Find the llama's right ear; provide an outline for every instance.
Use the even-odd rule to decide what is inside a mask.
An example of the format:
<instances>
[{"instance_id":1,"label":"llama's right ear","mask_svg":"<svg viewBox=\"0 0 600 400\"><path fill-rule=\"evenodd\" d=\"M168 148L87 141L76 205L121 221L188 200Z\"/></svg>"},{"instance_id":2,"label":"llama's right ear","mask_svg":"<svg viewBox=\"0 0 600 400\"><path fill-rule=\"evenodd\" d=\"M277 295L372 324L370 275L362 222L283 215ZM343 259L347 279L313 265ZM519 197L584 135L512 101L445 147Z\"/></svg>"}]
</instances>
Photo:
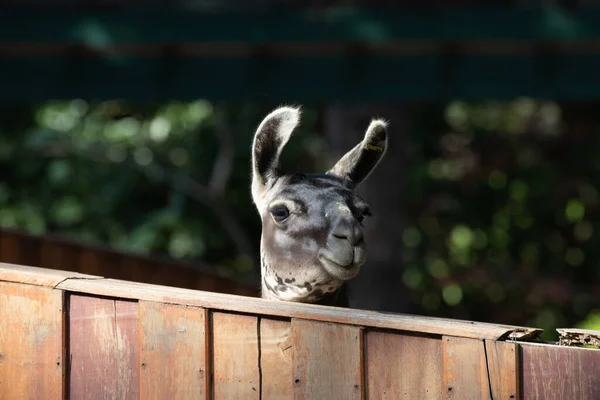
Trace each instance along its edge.
<instances>
[{"instance_id":1,"label":"llama's right ear","mask_svg":"<svg viewBox=\"0 0 600 400\"><path fill-rule=\"evenodd\" d=\"M252 147L252 195L255 203L264 195L265 189L269 182L281 174L279 160L282 149L288 141L294 129L298 125L300 118L300 109L295 107L286 107L278 108L266 116L259 126L255 134Z\"/></svg>"}]
</instances>

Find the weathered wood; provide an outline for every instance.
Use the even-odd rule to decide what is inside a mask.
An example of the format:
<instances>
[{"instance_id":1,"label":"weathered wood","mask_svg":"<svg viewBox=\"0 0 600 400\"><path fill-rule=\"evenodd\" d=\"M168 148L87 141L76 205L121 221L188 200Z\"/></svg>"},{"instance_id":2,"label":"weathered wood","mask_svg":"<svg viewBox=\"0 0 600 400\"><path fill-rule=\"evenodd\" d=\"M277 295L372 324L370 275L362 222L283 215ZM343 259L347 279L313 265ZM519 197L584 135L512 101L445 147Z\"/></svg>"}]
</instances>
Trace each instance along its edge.
<instances>
[{"instance_id":1,"label":"weathered wood","mask_svg":"<svg viewBox=\"0 0 600 400\"><path fill-rule=\"evenodd\" d=\"M40 255L39 266L43 268L55 269L62 270L71 270L71 268L66 264L64 259L68 256L66 252L61 245L50 241L46 241L41 243L40 248Z\"/></svg>"},{"instance_id":2,"label":"weathered wood","mask_svg":"<svg viewBox=\"0 0 600 400\"><path fill-rule=\"evenodd\" d=\"M260 318L260 356L262 383L262 398L267 399L292 399L294 395L292 362L294 349L292 345L291 326L290 321L285 321Z\"/></svg>"},{"instance_id":3,"label":"weathered wood","mask_svg":"<svg viewBox=\"0 0 600 400\"><path fill-rule=\"evenodd\" d=\"M462 399L491 399L491 395L488 374L484 342L481 340L465 338L451 337L444 336L442 340L443 380L442 389L445 393L445 398Z\"/></svg>"},{"instance_id":4,"label":"weathered wood","mask_svg":"<svg viewBox=\"0 0 600 400\"><path fill-rule=\"evenodd\" d=\"M533 399L556 400L562 399L595 400L600 399L600 350L595 349L577 348L538 344L532 344L520 343L521 371L521 387L523 400Z\"/></svg>"},{"instance_id":5,"label":"weathered wood","mask_svg":"<svg viewBox=\"0 0 600 400\"><path fill-rule=\"evenodd\" d=\"M56 288L75 292L160 302L169 302L212 309L305 319L328 322L341 323L371 327L384 328L432 334L485 339L514 338L525 339L538 334L541 329L467 321L402 314L385 313L353 309L354 310L332 307L324 307L319 305L284 302L217 293L199 291L108 279L98 280L74 279L61 282Z\"/></svg>"},{"instance_id":6,"label":"weathered wood","mask_svg":"<svg viewBox=\"0 0 600 400\"><path fill-rule=\"evenodd\" d=\"M491 389L492 399L519 399L519 367L518 348L516 343L486 340L485 343L488 373Z\"/></svg>"},{"instance_id":7,"label":"weathered wood","mask_svg":"<svg viewBox=\"0 0 600 400\"><path fill-rule=\"evenodd\" d=\"M63 377L65 366L63 347L64 322L63 303L63 292L49 288L4 282L0 282L0 399L36 399L40 398L61 399L65 391Z\"/></svg>"},{"instance_id":8,"label":"weathered wood","mask_svg":"<svg viewBox=\"0 0 600 400\"><path fill-rule=\"evenodd\" d=\"M109 299L86 296L71 295L69 313L70 386L70 396L74 399L137 399L139 395L139 375L138 362L139 358L138 331L138 306L136 302Z\"/></svg>"},{"instance_id":9,"label":"weathered wood","mask_svg":"<svg viewBox=\"0 0 600 400\"><path fill-rule=\"evenodd\" d=\"M5 263L0 263L0 281L19 283L42 286L54 287L61 282L69 278L80 279L102 279L102 277L82 274L60 270L45 269L18 265Z\"/></svg>"},{"instance_id":10,"label":"weathered wood","mask_svg":"<svg viewBox=\"0 0 600 400\"><path fill-rule=\"evenodd\" d=\"M1 260L7 263L17 263L21 262L21 259L19 241L15 238L8 235L2 234L0 237L0 254Z\"/></svg>"},{"instance_id":11,"label":"weathered wood","mask_svg":"<svg viewBox=\"0 0 600 400\"><path fill-rule=\"evenodd\" d=\"M600 331L596 330L580 329L558 328L560 329L556 329L559 334L559 340L560 344L571 345L591 345L600 347Z\"/></svg>"},{"instance_id":12,"label":"weathered wood","mask_svg":"<svg viewBox=\"0 0 600 400\"><path fill-rule=\"evenodd\" d=\"M110 278L149 283L155 283L170 286L204 290L215 292L230 293L247 296L258 296L258 288L248 280L242 281L221 275L215 268L200 262L189 262L130 253L82 243L75 240L55 235L36 235L10 229L0 229L0 262L25 265L105 276Z\"/></svg>"},{"instance_id":13,"label":"weathered wood","mask_svg":"<svg viewBox=\"0 0 600 400\"><path fill-rule=\"evenodd\" d=\"M363 329L359 327L292 319L292 340L294 351L293 373L294 383L294 399L342 399L347 400L364 398L364 363L363 342Z\"/></svg>"},{"instance_id":14,"label":"weathered wood","mask_svg":"<svg viewBox=\"0 0 600 400\"><path fill-rule=\"evenodd\" d=\"M207 355L208 344L207 311L203 309L142 301L139 305L140 323L140 399L208 399L210 376Z\"/></svg>"},{"instance_id":15,"label":"weathered wood","mask_svg":"<svg viewBox=\"0 0 600 400\"><path fill-rule=\"evenodd\" d=\"M259 399L261 387L259 364L258 317L216 312L212 314L213 362L214 383L213 392L215 400L244 399Z\"/></svg>"},{"instance_id":16,"label":"weathered wood","mask_svg":"<svg viewBox=\"0 0 600 400\"><path fill-rule=\"evenodd\" d=\"M375 331L369 331L366 335L366 350L365 361L367 372L367 399L442 399L442 342L440 338Z\"/></svg>"}]
</instances>

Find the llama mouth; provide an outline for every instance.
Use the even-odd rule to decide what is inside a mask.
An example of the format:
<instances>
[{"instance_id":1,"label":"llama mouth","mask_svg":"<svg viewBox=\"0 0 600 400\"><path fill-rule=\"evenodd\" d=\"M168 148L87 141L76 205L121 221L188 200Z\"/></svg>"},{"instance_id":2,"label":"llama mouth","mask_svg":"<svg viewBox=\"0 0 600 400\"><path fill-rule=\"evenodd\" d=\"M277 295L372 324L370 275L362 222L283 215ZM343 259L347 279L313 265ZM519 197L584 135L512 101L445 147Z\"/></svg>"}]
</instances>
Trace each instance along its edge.
<instances>
[{"instance_id":1,"label":"llama mouth","mask_svg":"<svg viewBox=\"0 0 600 400\"><path fill-rule=\"evenodd\" d=\"M362 264L357 264L351 263L347 265L343 265L338 263L320 253L319 259L324 268L326 272L334 278L341 280L348 280L354 278L358 273Z\"/></svg>"}]
</instances>

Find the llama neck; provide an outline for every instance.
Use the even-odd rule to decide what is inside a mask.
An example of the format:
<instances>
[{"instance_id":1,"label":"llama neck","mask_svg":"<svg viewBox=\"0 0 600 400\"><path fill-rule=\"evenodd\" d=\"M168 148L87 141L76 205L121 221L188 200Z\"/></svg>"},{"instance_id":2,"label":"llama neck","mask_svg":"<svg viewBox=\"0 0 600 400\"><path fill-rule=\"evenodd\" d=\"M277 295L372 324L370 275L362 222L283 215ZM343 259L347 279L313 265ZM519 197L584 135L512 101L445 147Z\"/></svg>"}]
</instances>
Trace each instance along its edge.
<instances>
[{"instance_id":1,"label":"llama neck","mask_svg":"<svg viewBox=\"0 0 600 400\"><path fill-rule=\"evenodd\" d=\"M349 307L349 303L347 289L347 285L344 283L338 290L330 294L325 295L322 299L316 302L315 304L330 306L340 307L347 308Z\"/></svg>"},{"instance_id":2,"label":"llama neck","mask_svg":"<svg viewBox=\"0 0 600 400\"><path fill-rule=\"evenodd\" d=\"M319 300L314 302L313 304L341 307L348 308L349 306L347 290L347 285L344 283L334 292L325 295ZM263 253L261 257L261 297L265 299L280 300L272 291L277 285L275 282L268 283L266 277L269 269L269 265L266 258Z\"/></svg>"}]
</instances>

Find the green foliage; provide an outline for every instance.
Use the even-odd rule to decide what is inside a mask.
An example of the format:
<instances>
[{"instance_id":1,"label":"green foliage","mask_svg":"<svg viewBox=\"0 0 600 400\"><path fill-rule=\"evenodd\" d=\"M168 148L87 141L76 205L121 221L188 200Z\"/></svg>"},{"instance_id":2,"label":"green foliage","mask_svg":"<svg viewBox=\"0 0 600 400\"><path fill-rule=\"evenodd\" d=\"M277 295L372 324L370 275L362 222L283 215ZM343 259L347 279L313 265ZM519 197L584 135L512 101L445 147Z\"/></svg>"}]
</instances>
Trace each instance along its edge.
<instances>
[{"instance_id":1,"label":"green foliage","mask_svg":"<svg viewBox=\"0 0 600 400\"><path fill-rule=\"evenodd\" d=\"M437 315L534 326L548 329L573 325L585 318L584 326L599 326L590 308L599 306L597 292L600 279L600 259L597 217L599 208L596 184L600 179L600 170L596 161L600 142L595 134L574 136L568 129L561 109L556 103L526 99L518 99L508 102L452 103L443 109L433 106L415 110L414 131L411 135L408 222L404 235L406 265L410 265L404 282L413 293L413 309ZM444 115L444 120L430 117L437 113ZM556 338L551 333L546 339Z\"/></svg>"},{"instance_id":2,"label":"green foliage","mask_svg":"<svg viewBox=\"0 0 600 400\"><path fill-rule=\"evenodd\" d=\"M599 204L596 183L600 178L600 169L596 155L600 144L595 135L570 136L561 109L556 103L517 98L511 102L452 103L447 106L422 105L415 109L408 156L410 163L405 176L408 181L407 223L403 233L405 267L402 282L390 283L410 292L410 312L552 328L576 325L599 330L597 289L600 279L598 219ZM249 196L250 145L255 127L272 106L213 104L203 100L140 105L117 101L94 103L76 99L4 110L0 124L0 226L22 228L33 233L57 232L77 239L141 253L163 253L179 259L207 260L231 275L255 273L261 224ZM325 170L328 166L326 140L316 127L317 111L305 106L302 125L283 154L283 166L296 170ZM224 190L211 189L215 166L228 173ZM230 171L222 153L230 136Z\"/></svg>"}]
</instances>

